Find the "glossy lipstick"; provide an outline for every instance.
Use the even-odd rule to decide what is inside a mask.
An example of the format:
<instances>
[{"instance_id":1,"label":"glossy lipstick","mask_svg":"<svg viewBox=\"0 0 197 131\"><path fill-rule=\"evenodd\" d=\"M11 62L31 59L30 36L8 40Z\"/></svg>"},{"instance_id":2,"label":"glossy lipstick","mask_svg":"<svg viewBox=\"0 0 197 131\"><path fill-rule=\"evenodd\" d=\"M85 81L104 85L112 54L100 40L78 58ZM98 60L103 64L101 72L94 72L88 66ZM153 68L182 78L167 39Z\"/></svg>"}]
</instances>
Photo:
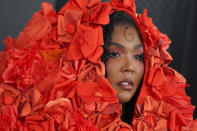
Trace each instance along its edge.
<instances>
[{"instance_id":1,"label":"glossy lipstick","mask_svg":"<svg viewBox=\"0 0 197 131\"><path fill-rule=\"evenodd\" d=\"M133 81L130 79L125 79L121 81L116 84L123 89L128 90L132 90L133 86Z\"/></svg>"}]
</instances>

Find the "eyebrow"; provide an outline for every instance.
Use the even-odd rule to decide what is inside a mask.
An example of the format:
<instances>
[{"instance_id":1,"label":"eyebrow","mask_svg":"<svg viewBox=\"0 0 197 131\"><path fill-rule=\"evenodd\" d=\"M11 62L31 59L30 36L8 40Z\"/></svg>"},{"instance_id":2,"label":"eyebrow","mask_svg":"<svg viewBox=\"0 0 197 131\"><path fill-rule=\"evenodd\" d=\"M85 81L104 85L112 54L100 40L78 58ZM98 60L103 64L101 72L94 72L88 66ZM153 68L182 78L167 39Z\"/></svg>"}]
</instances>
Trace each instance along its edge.
<instances>
[{"instance_id":1,"label":"eyebrow","mask_svg":"<svg viewBox=\"0 0 197 131\"><path fill-rule=\"evenodd\" d=\"M121 44L112 42L112 43L109 44L109 46L113 45L111 46L116 46L120 48L124 48ZM143 48L143 45L141 44L137 44L139 45L134 46L134 49L138 50L139 49Z\"/></svg>"},{"instance_id":2,"label":"eyebrow","mask_svg":"<svg viewBox=\"0 0 197 131\"><path fill-rule=\"evenodd\" d=\"M141 44L139 44L135 46L134 49L139 49L143 48L143 45Z\"/></svg>"},{"instance_id":3,"label":"eyebrow","mask_svg":"<svg viewBox=\"0 0 197 131\"><path fill-rule=\"evenodd\" d=\"M112 43L109 44L109 46L113 45L111 46L116 46L120 48L124 48L121 44L112 42Z\"/></svg>"}]
</instances>

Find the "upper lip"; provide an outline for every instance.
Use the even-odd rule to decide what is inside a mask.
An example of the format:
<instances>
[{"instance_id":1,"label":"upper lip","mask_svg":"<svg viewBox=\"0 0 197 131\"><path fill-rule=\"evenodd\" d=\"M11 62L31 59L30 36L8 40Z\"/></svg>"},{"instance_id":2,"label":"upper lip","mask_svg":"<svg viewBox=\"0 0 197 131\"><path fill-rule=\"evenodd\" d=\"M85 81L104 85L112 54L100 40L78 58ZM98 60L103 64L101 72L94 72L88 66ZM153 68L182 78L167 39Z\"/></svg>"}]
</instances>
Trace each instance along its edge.
<instances>
[{"instance_id":1,"label":"upper lip","mask_svg":"<svg viewBox=\"0 0 197 131\"><path fill-rule=\"evenodd\" d=\"M119 85L123 83L123 82L127 82L128 84L133 86L133 80L128 78L126 78L117 83L117 85Z\"/></svg>"}]
</instances>

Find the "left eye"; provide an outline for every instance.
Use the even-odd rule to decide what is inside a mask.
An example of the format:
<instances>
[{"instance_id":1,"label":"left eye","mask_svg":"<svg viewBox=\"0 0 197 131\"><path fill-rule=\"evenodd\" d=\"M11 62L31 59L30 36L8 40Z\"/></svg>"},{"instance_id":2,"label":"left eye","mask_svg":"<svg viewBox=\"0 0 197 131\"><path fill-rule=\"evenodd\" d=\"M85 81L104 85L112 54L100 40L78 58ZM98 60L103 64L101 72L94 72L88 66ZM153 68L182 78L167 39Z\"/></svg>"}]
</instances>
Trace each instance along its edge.
<instances>
[{"instance_id":1,"label":"left eye","mask_svg":"<svg viewBox=\"0 0 197 131\"><path fill-rule=\"evenodd\" d=\"M113 53L109 53L108 56L109 58L113 58L121 56L120 55L120 54L116 52L111 52Z\"/></svg>"},{"instance_id":2,"label":"left eye","mask_svg":"<svg viewBox=\"0 0 197 131\"><path fill-rule=\"evenodd\" d=\"M133 58L138 60L143 61L144 59L144 55L142 54L140 55L134 55Z\"/></svg>"}]
</instances>

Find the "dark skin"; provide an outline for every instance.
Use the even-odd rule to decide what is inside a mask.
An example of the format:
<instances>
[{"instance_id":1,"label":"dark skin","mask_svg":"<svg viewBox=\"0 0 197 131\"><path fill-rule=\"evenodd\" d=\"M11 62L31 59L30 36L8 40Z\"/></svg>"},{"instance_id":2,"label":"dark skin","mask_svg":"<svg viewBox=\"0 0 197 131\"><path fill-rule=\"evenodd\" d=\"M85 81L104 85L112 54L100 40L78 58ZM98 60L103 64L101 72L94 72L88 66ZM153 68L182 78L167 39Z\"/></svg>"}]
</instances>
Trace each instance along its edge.
<instances>
[{"instance_id":1,"label":"dark skin","mask_svg":"<svg viewBox=\"0 0 197 131\"><path fill-rule=\"evenodd\" d=\"M107 48L109 53L108 55L108 59L106 63L107 78L111 84L113 88L117 91L117 96L119 99L120 103L126 103L130 101L136 92L137 89L143 77L144 71L143 52L143 48L142 43L136 29L134 27L127 25L120 25L115 27L111 37L111 42Z\"/></svg>"},{"instance_id":2,"label":"dark skin","mask_svg":"<svg viewBox=\"0 0 197 131\"><path fill-rule=\"evenodd\" d=\"M133 33L132 34L132 30L133 29L129 28L129 26L126 26L124 30L124 34L125 40L130 41L128 42L132 42L133 41L135 37Z\"/></svg>"}]
</instances>

